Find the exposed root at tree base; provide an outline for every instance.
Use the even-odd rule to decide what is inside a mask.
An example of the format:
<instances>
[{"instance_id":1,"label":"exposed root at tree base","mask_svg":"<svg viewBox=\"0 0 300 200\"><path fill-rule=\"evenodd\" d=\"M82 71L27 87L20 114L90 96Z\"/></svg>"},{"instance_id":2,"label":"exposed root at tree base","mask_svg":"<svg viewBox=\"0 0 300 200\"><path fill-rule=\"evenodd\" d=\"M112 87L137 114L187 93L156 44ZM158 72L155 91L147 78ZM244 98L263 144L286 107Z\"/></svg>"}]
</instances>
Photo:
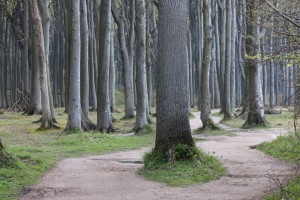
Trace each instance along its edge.
<instances>
[{"instance_id":1,"label":"exposed root at tree base","mask_svg":"<svg viewBox=\"0 0 300 200\"><path fill-rule=\"evenodd\" d=\"M86 131L96 130L97 128L97 126L92 122L88 119L82 119L81 121L81 125L83 130L84 131L88 132Z\"/></svg>"},{"instance_id":2,"label":"exposed root at tree base","mask_svg":"<svg viewBox=\"0 0 300 200\"><path fill-rule=\"evenodd\" d=\"M58 124L57 126L53 120L45 120L41 119L42 124L41 125L37 130L38 131L53 130L57 130L61 128L58 126Z\"/></svg>"}]
</instances>

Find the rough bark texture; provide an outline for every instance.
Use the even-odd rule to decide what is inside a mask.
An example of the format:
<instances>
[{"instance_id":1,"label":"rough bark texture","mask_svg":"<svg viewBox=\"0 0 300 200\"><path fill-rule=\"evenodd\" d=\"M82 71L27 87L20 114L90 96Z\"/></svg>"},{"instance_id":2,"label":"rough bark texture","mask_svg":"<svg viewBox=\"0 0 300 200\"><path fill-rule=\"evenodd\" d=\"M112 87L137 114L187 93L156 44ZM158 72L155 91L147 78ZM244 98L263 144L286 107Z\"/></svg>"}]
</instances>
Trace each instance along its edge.
<instances>
[{"instance_id":1,"label":"rough bark texture","mask_svg":"<svg viewBox=\"0 0 300 200\"><path fill-rule=\"evenodd\" d=\"M259 29L256 24L258 19L255 11L255 7L257 6L258 0L252 0L247 3L247 31L246 48L246 52L248 57L245 64L246 64L249 71L247 78L249 82L249 110L247 119L243 127L245 128L249 128L253 126L266 125L266 122L264 118L264 111L262 95L262 89L260 76L261 70L260 60L254 57L259 54L260 41L259 40Z\"/></svg>"},{"instance_id":2,"label":"rough bark texture","mask_svg":"<svg viewBox=\"0 0 300 200\"><path fill-rule=\"evenodd\" d=\"M188 12L187 5L187 0L165 0L159 2L159 11L158 52L157 90L157 121L156 140L155 144L154 155L162 155L170 162L176 159L175 152L178 145L184 145L190 152L194 144L191 134L191 129L189 123L188 112L189 114L188 102L187 67L186 51L187 37L187 17Z\"/></svg>"},{"instance_id":3,"label":"rough bark texture","mask_svg":"<svg viewBox=\"0 0 300 200\"><path fill-rule=\"evenodd\" d=\"M68 120L66 128L67 131L72 131L76 130L81 129L81 117L80 94L80 49L81 45L80 36L80 0L72 0L71 7L71 13L70 17L72 18L71 31L71 42L70 57L71 57L70 61L70 65L69 70L70 68L69 93L69 99L68 116Z\"/></svg>"},{"instance_id":4,"label":"rough bark texture","mask_svg":"<svg viewBox=\"0 0 300 200\"><path fill-rule=\"evenodd\" d=\"M109 81L110 61L111 29L111 19L112 21L111 12L111 0L102 0L101 5L100 13L101 13L100 19L100 23L99 28L100 28L99 35L99 49L100 53L99 57L98 82L98 100L97 123L97 129L102 132L106 132L108 133L113 131L112 125L110 105L109 90Z\"/></svg>"}]
</instances>

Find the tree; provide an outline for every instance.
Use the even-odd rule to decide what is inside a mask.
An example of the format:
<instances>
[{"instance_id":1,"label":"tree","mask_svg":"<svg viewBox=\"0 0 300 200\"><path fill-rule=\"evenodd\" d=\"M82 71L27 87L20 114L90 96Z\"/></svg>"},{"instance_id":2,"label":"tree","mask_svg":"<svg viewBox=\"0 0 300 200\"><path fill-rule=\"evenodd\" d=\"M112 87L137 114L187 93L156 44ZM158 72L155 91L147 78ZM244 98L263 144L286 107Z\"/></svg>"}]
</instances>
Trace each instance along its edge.
<instances>
[{"instance_id":1,"label":"tree","mask_svg":"<svg viewBox=\"0 0 300 200\"><path fill-rule=\"evenodd\" d=\"M159 2L158 52L157 86L157 125L155 147L153 153L155 155L162 155L170 162L176 160L176 150L179 145L185 146L187 151L191 152L194 146L194 142L191 135L191 129L189 123L188 93L186 48L187 40L187 19L188 17L187 0L164 0Z\"/></svg>"},{"instance_id":2,"label":"tree","mask_svg":"<svg viewBox=\"0 0 300 200\"><path fill-rule=\"evenodd\" d=\"M258 20L259 19L255 10L258 4L258 0L252 0L247 2L247 23L246 52L247 56L246 60L246 64L249 71L248 72L247 78L249 82L249 110L247 119L243 126L245 128L249 128L253 126L262 125L266 125L266 122L264 118L264 109L262 95L262 90L260 74L261 72L261 67L260 62L262 61L258 58L260 51L260 30L257 24Z\"/></svg>"},{"instance_id":3,"label":"tree","mask_svg":"<svg viewBox=\"0 0 300 200\"><path fill-rule=\"evenodd\" d=\"M211 13L211 5L209 1L208 0L204 0L203 3L203 14L204 20L203 18L204 26L204 45L202 70L202 74L201 81L202 79L201 90L201 119L203 124L203 128L214 129L215 127L214 123L212 119L210 107L209 81L209 77L212 59L212 40L213 42L212 34Z\"/></svg>"},{"instance_id":4,"label":"tree","mask_svg":"<svg viewBox=\"0 0 300 200\"><path fill-rule=\"evenodd\" d=\"M132 30L129 34L129 37L130 43L127 48L126 42L125 27L123 8L122 10L121 8L122 17L121 15L117 10L115 3L115 0L113 0L112 3L112 13L115 21L118 27L118 38L121 50L122 64L123 78L125 97L125 118L133 118L134 116L134 97L133 76L133 62L130 62L130 57L132 53L128 50L133 46L132 41L133 43L133 34ZM135 17L135 14L130 17ZM134 1L135 0L130 1L133 3Z\"/></svg>"},{"instance_id":5,"label":"tree","mask_svg":"<svg viewBox=\"0 0 300 200\"><path fill-rule=\"evenodd\" d=\"M41 118L42 123L40 129L42 129L57 128L57 127L54 123L51 113L50 104L48 85L47 65L45 49L44 40L44 36L43 31L42 22L40 14L36 0L30 0L29 2L31 6L31 10L34 27L34 35L36 39L36 43L38 54L40 69L40 81L41 89L42 111L42 120Z\"/></svg>"},{"instance_id":6,"label":"tree","mask_svg":"<svg viewBox=\"0 0 300 200\"><path fill-rule=\"evenodd\" d=\"M137 104L136 121L135 128L134 128L137 133L141 130L148 124L147 119L147 107L148 105L146 75L146 31L145 8L145 4L144 0L136 0L136 77L137 99Z\"/></svg>"},{"instance_id":7,"label":"tree","mask_svg":"<svg viewBox=\"0 0 300 200\"><path fill-rule=\"evenodd\" d=\"M72 21L71 28L71 45L70 54L71 60L70 58L69 74L70 72L69 81L69 99L68 116L68 120L66 128L67 131L71 131L81 129L81 116L80 93L80 58L81 60L80 53L81 46L80 31L80 0L71 0L71 17Z\"/></svg>"},{"instance_id":8,"label":"tree","mask_svg":"<svg viewBox=\"0 0 300 200\"><path fill-rule=\"evenodd\" d=\"M109 87L109 82L110 60L110 54L111 48L110 50L111 40L111 22L112 18L111 13L111 0L102 0L101 5L100 14L101 14L100 18L99 27L100 28L99 35L99 47L100 55L99 53L98 86L97 97L98 101L97 120L97 129L102 132L106 132L108 133L113 131L111 116L110 104Z\"/></svg>"}]
</instances>

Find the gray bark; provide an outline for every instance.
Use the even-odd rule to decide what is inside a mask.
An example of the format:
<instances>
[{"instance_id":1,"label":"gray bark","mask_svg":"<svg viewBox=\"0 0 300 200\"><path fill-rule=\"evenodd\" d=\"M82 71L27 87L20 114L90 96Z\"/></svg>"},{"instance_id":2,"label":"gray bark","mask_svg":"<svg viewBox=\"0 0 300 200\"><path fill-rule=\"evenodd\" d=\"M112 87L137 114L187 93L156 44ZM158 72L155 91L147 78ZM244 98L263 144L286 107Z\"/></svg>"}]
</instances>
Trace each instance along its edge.
<instances>
[{"instance_id":1,"label":"gray bark","mask_svg":"<svg viewBox=\"0 0 300 200\"><path fill-rule=\"evenodd\" d=\"M145 4L144 0L136 0L136 56L136 77L137 99L137 108L136 117L135 132L137 133L141 130L148 124L147 121L147 104L148 98L147 100L146 68L146 31L145 8Z\"/></svg>"},{"instance_id":2,"label":"gray bark","mask_svg":"<svg viewBox=\"0 0 300 200\"><path fill-rule=\"evenodd\" d=\"M109 90L109 78L110 64L110 60L111 30L112 17L111 14L111 0L102 0L100 12L101 16L100 15L99 30L99 50L100 56L99 54L98 84L98 88L97 97L98 101L97 122L97 128L99 131L109 133L113 131L112 124L110 107Z\"/></svg>"},{"instance_id":3,"label":"gray bark","mask_svg":"<svg viewBox=\"0 0 300 200\"><path fill-rule=\"evenodd\" d=\"M178 145L182 145L186 146L188 150L192 151L194 144L191 133L188 116L189 109L188 104L187 66L186 58L187 30L187 21L188 17L187 0L165 0L159 2L159 7L158 46L157 99L157 120L156 139L154 151L154 155L162 155L170 162L175 160L176 158L175 152Z\"/></svg>"},{"instance_id":4,"label":"gray bark","mask_svg":"<svg viewBox=\"0 0 300 200\"><path fill-rule=\"evenodd\" d=\"M71 31L71 40L70 59L69 74L70 72L69 81L69 99L68 116L68 120L66 128L66 131L72 131L76 130L81 129L81 117L80 94L80 59L81 59L80 55L81 43L80 38L81 40L80 33L80 0L72 0L71 5L71 15L68 16L72 18Z\"/></svg>"},{"instance_id":5,"label":"gray bark","mask_svg":"<svg viewBox=\"0 0 300 200\"><path fill-rule=\"evenodd\" d=\"M80 87L81 105L83 117L88 120L89 108L89 69L88 62L89 58L88 49L89 41L89 37L88 33L89 33L87 17L87 1L85 0L80 0L81 10L81 35L81 55L80 74L81 72L80 79Z\"/></svg>"},{"instance_id":6,"label":"gray bark","mask_svg":"<svg viewBox=\"0 0 300 200\"><path fill-rule=\"evenodd\" d=\"M211 114L210 105L209 81L210 71L212 60L212 41L213 43L212 33L211 12L210 3L208 0L204 0L203 3L203 19L204 25L203 23L204 31L204 44L203 55L202 74L201 81L202 79L201 90L201 119L203 126L204 129L213 129L214 125Z\"/></svg>"}]
</instances>

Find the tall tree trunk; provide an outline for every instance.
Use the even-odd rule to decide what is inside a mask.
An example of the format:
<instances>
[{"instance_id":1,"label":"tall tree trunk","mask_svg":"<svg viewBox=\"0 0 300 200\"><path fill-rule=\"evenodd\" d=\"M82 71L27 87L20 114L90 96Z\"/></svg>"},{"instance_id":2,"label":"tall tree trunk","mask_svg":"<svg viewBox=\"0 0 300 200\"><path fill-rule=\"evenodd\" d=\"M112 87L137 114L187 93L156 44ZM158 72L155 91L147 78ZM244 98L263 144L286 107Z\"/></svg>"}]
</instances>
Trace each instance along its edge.
<instances>
[{"instance_id":1,"label":"tall tree trunk","mask_svg":"<svg viewBox=\"0 0 300 200\"><path fill-rule=\"evenodd\" d=\"M122 61L123 69L123 79L125 95L125 118L130 118L134 117L134 108L135 110L134 101L134 97L133 76L133 65L131 65L130 61L129 52L126 43L125 28L124 21L123 17L121 17L116 8L115 4L115 0L113 0L112 8L112 12L116 23L118 26L118 37L121 50Z\"/></svg>"},{"instance_id":2,"label":"tall tree trunk","mask_svg":"<svg viewBox=\"0 0 300 200\"><path fill-rule=\"evenodd\" d=\"M89 38L88 33L89 33L87 17L87 1L85 0L80 0L81 10L81 39L81 57L80 72L81 70L80 82L81 88L80 86L81 106L82 110L83 118L88 119L89 109L89 69L88 62L89 58L88 49L89 41L88 43Z\"/></svg>"},{"instance_id":3,"label":"tall tree trunk","mask_svg":"<svg viewBox=\"0 0 300 200\"><path fill-rule=\"evenodd\" d=\"M203 3L203 13L204 19L203 17L204 27L204 44L203 55L202 74L201 81L202 79L201 90L201 119L203 126L204 129L211 129L215 128L214 123L212 119L210 107L210 103L209 82L209 78L212 59L212 40L213 42L212 33L211 12L210 2L208 0L204 0Z\"/></svg>"},{"instance_id":4,"label":"tall tree trunk","mask_svg":"<svg viewBox=\"0 0 300 200\"><path fill-rule=\"evenodd\" d=\"M146 35L145 4L144 0L136 0L136 56L136 77L137 99L137 103L136 122L134 130L137 133L143 129L148 123L147 122L147 104L148 98L147 100L146 69Z\"/></svg>"},{"instance_id":5,"label":"tall tree trunk","mask_svg":"<svg viewBox=\"0 0 300 200\"><path fill-rule=\"evenodd\" d=\"M156 139L154 151L154 155L162 155L170 162L181 158L176 158L176 150L179 144L186 147L187 151L192 151L194 144L191 134L188 115L189 110L188 105L187 65L186 61L187 27L188 12L186 0L165 0L159 2L159 8L158 49L157 94L157 122Z\"/></svg>"},{"instance_id":6,"label":"tall tree trunk","mask_svg":"<svg viewBox=\"0 0 300 200\"><path fill-rule=\"evenodd\" d=\"M224 115L224 120L228 120L232 118L233 116L231 104L231 78L232 58L232 9L231 0L227 0L226 3L226 47L225 66L225 70L223 86L223 97L224 111L223 109Z\"/></svg>"},{"instance_id":7,"label":"tall tree trunk","mask_svg":"<svg viewBox=\"0 0 300 200\"><path fill-rule=\"evenodd\" d=\"M42 111L42 123L40 129L43 129L56 128L56 127L53 122L51 114L49 97L48 84L47 66L44 41L42 22L38 7L37 2L36 0L30 0L31 10L34 28L34 33L36 40L37 49L40 68L40 81L41 89Z\"/></svg>"},{"instance_id":8,"label":"tall tree trunk","mask_svg":"<svg viewBox=\"0 0 300 200\"><path fill-rule=\"evenodd\" d=\"M80 0L71 0L71 15L68 16L72 18L71 31L71 41L70 58L70 65L69 70L70 68L69 97L69 101L68 120L67 125L65 130L70 131L81 130L81 117L80 94L80 62L81 58L80 55L81 43L80 38L81 40L80 33Z\"/></svg>"},{"instance_id":9,"label":"tall tree trunk","mask_svg":"<svg viewBox=\"0 0 300 200\"><path fill-rule=\"evenodd\" d=\"M29 70L28 57L29 43L28 45L29 39L28 41L29 35L29 11L28 0L23 0L24 14L23 22L24 30L24 43L23 41L24 46L22 50L22 90L24 92L28 92L29 90Z\"/></svg>"},{"instance_id":10,"label":"tall tree trunk","mask_svg":"<svg viewBox=\"0 0 300 200\"><path fill-rule=\"evenodd\" d=\"M113 131L111 116L110 104L109 91L109 82L110 60L110 54L111 48L110 50L111 40L111 23L112 18L111 13L111 0L102 0L101 4L100 15L101 13L100 19L99 30L99 49L100 53L99 57L98 82L98 100L97 123L97 128L99 131L109 133Z\"/></svg>"},{"instance_id":11,"label":"tall tree trunk","mask_svg":"<svg viewBox=\"0 0 300 200\"><path fill-rule=\"evenodd\" d=\"M248 68L249 72L248 76L249 84L249 110L247 119L243 126L245 128L249 128L255 126L262 125L266 125L264 117L264 110L262 93L261 76L260 78L261 70L260 59L252 59L261 52L259 51L260 47L260 33L258 25L255 23L259 23L258 17L255 9L258 3L258 0L252 0L247 3L247 27L246 52L248 56L246 60L246 64Z\"/></svg>"}]
</instances>

